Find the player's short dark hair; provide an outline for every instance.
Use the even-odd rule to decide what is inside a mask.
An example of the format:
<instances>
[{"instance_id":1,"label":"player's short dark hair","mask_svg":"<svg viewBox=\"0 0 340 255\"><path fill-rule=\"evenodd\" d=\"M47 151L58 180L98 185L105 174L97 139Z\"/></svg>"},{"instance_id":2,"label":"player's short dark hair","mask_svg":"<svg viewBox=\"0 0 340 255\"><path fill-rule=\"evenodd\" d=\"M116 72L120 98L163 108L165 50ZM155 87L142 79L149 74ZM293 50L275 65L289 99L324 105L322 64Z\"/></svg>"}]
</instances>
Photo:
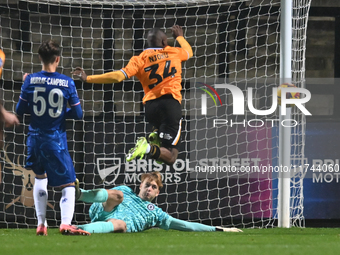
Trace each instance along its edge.
<instances>
[{"instance_id":1,"label":"player's short dark hair","mask_svg":"<svg viewBox=\"0 0 340 255\"><path fill-rule=\"evenodd\" d=\"M159 191L163 186L162 181L162 177L160 173L156 171L153 172L143 173L141 177L141 181L143 184L144 180L149 179L156 182L159 188Z\"/></svg>"},{"instance_id":2,"label":"player's short dark hair","mask_svg":"<svg viewBox=\"0 0 340 255\"><path fill-rule=\"evenodd\" d=\"M153 28L149 30L149 34L156 34L163 31L160 30L160 28Z\"/></svg>"},{"instance_id":3,"label":"player's short dark hair","mask_svg":"<svg viewBox=\"0 0 340 255\"><path fill-rule=\"evenodd\" d=\"M161 46L160 43L161 45L162 37L166 34L163 31L158 28L152 28L148 33L148 41L149 47L157 47Z\"/></svg>"},{"instance_id":4,"label":"player's short dark hair","mask_svg":"<svg viewBox=\"0 0 340 255\"><path fill-rule=\"evenodd\" d=\"M38 52L44 64L49 64L54 63L55 60L57 56L60 56L60 51L59 44L56 42L52 40L45 40L47 41L43 41L39 48Z\"/></svg>"}]
</instances>

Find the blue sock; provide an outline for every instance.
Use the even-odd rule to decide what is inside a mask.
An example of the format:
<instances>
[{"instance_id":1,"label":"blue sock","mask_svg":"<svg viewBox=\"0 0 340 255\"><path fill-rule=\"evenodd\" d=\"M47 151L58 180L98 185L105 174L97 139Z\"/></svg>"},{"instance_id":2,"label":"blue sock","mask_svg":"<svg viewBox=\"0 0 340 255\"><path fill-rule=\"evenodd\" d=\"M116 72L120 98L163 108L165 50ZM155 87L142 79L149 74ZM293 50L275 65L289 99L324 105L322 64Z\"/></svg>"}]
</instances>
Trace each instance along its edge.
<instances>
[{"instance_id":1,"label":"blue sock","mask_svg":"<svg viewBox=\"0 0 340 255\"><path fill-rule=\"evenodd\" d=\"M110 233L114 231L114 227L112 222L95 222L91 223L82 225L78 225L77 227L83 230L87 231L91 233Z\"/></svg>"},{"instance_id":2,"label":"blue sock","mask_svg":"<svg viewBox=\"0 0 340 255\"><path fill-rule=\"evenodd\" d=\"M101 189L85 190L81 189L81 194L79 200L82 201L90 203L99 202L106 202L108 198L108 193L105 189Z\"/></svg>"}]
</instances>

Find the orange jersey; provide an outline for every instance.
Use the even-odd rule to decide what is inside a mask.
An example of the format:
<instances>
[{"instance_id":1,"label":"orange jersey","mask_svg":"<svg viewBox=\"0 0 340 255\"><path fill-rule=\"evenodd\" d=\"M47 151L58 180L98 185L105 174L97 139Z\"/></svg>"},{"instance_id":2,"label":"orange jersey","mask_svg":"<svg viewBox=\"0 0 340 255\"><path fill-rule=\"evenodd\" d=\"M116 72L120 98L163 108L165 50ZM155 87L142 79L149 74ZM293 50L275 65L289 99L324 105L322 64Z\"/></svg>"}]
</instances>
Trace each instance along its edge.
<instances>
[{"instance_id":1,"label":"orange jersey","mask_svg":"<svg viewBox=\"0 0 340 255\"><path fill-rule=\"evenodd\" d=\"M5 63L5 54L1 49L0 52L0 76L1 76L4 63Z\"/></svg>"},{"instance_id":2,"label":"orange jersey","mask_svg":"<svg viewBox=\"0 0 340 255\"><path fill-rule=\"evenodd\" d=\"M172 94L173 97L181 103L182 99L181 90L182 89L181 82L182 78L181 77L182 70L181 62L189 59L189 54L187 50L180 48L167 46L164 48L149 48L143 51L139 56L135 56L131 58L127 66L121 70L127 78L135 76L139 79L143 87L145 95L143 99L143 104L147 101L155 99L167 94Z\"/></svg>"}]
</instances>

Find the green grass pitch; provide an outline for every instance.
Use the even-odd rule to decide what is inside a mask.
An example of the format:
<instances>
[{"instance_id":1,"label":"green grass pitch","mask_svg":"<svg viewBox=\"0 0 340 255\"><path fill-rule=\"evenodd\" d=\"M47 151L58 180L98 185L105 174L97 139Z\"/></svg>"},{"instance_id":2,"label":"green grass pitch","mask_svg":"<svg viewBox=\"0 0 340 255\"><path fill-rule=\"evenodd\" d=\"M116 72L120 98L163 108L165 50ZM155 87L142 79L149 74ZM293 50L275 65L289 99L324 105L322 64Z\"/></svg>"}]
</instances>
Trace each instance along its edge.
<instances>
[{"instance_id":1,"label":"green grass pitch","mask_svg":"<svg viewBox=\"0 0 340 255\"><path fill-rule=\"evenodd\" d=\"M166 231L158 229L152 229L139 233L109 234L94 234L90 236L63 236L59 234L58 229L49 229L48 236L35 236L35 229L0 229L0 254L7 255L25 254L43 255L56 254L60 255L69 254L75 255L90 254L95 254L99 255L108 254L112 255L117 254L121 255L126 254L152 254L168 254L172 255L185 254L205 255L216 254L241 254L245 255L262 254L315 254L319 255L332 254L339 254L340 246L340 229L336 228L300 228L282 229L277 228L273 229L245 229L243 233L203 232L194 232Z\"/></svg>"}]
</instances>

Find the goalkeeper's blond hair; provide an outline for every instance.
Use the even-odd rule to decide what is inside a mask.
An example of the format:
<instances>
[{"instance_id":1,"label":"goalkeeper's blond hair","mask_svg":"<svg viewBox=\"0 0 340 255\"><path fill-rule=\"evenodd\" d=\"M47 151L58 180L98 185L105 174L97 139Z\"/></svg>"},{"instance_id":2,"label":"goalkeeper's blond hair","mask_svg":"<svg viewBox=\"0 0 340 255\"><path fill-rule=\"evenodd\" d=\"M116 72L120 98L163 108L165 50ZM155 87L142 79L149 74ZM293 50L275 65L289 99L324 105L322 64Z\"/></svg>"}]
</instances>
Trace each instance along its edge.
<instances>
[{"instance_id":1,"label":"goalkeeper's blond hair","mask_svg":"<svg viewBox=\"0 0 340 255\"><path fill-rule=\"evenodd\" d=\"M162 181L162 177L160 173L156 171L152 172L146 173L143 173L141 177L141 181L142 183L147 179L152 180L150 181L155 181L159 189L160 190L163 186Z\"/></svg>"}]
</instances>

